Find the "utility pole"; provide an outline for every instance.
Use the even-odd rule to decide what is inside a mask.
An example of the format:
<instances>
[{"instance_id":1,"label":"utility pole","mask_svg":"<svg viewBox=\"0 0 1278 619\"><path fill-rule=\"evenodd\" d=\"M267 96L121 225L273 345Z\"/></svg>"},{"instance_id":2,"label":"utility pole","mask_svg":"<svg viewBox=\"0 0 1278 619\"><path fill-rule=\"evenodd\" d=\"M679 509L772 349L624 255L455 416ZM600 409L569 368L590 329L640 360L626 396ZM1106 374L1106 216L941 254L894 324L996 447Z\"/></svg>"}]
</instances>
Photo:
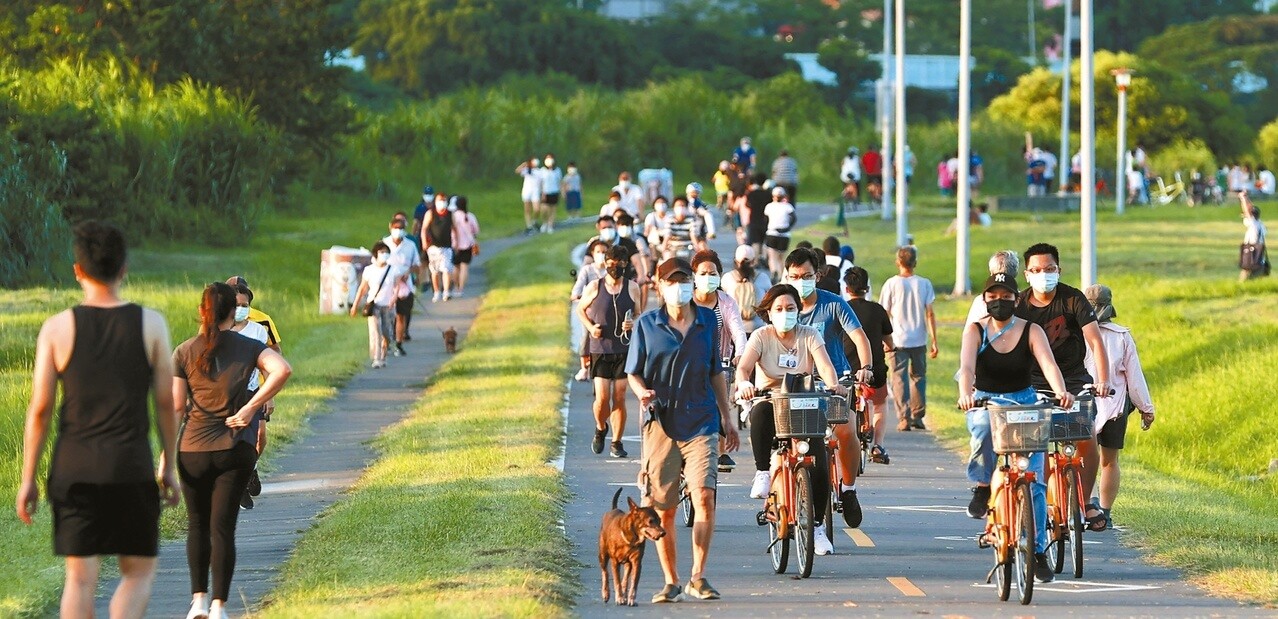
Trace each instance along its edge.
<instances>
[{"instance_id":1,"label":"utility pole","mask_svg":"<svg viewBox=\"0 0 1278 619\"><path fill-rule=\"evenodd\" d=\"M881 200L881 218L885 221L891 218L889 191L890 185L888 171L892 151L891 144L891 108L892 104L890 71L892 35L892 0L884 0L883 21L882 87L880 100L882 101L881 110L881 182L880 186Z\"/></svg>"},{"instance_id":2,"label":"utility pole","mask_svg":"<svg viewBox=\"0 0 1278 619\"><path fill-rule=\"evenodd\" d=\"M1072 52L1073 0L1066 0L1064 4L1065 12L1063 68L1061 127L1059 170L1057 177L1059 193L1064 194L1067 181L1070 179L1072 154L1070 150L1071 124L1071 113L1072 103L1070 94L1072 79Z\"/></svg>"},{"instance_id":3,"label":"utility pole","mask_svg":"<svg viewBox=\"0 0 1278 619\"><path fill-rule=\"evenodd\" d=\"M1080 23L1081 46L1080 63L1081 100L1080 105L1081 135L1081 193L1080 197L1081 235L1081 282L1083 289L1097 282L1096 254L1097 248L1096 239L1095 170L1095 112L1094 40L1093 36L1094 24L1093 0L1081 0Z\"/></svg>"},{"instance_id":4,"label":"utility pole","mask_svg":"<svg viewBox=\"0 0 1278 619\"><path fill-rule=\"evenodd\" d=\"M896 0L895 31L895 116L895 161L894 172L895 182L897 247L907 245L908 228L906 206L906 194L908 187L905 178L906 137L904 59L905 54L904 41L904 0Z\"/></svg>"},{"instance_id":5,"label":"utility pole","mask_svg":"<svg viewBox=\"0 0 1278 619\"><path fill-rule=\"evenodd\" d=\"M954 296L970 294L970 276L969 272L970 252L970 205L970 184L969 180L970 160L971 108L970 104L971 80L970 60L971 42L971 0L960 0L960 25L958 97L958 149L959 167L958 176L955 180L956 194L956 218L957 228L955 281L953 291Z\"/></svg>"}]
</instances>

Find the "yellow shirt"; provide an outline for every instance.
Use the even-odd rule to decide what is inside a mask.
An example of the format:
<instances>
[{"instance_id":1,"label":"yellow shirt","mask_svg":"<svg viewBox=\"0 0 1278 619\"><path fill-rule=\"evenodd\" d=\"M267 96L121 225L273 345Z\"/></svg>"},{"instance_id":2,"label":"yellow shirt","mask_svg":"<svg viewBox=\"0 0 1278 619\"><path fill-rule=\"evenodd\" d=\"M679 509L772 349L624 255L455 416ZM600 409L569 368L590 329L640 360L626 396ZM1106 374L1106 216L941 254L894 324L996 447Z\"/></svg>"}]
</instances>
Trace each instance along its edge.
<instances>
[{"instance_id":1,"label":"yellow shirt","mask_svg":"<svg viewBox=\"0 0 1278 619\"><path fill-rule=\"evenodd\" d=\"M724 194L728 193L730 188L730 180L728 175L721 170L716 172L713 178L713 184L717 193Z\"/></svg>"},{"instance_id":2,"label":"yellow shirt","mask_svg":"<svg viewBox=\"0 0 1278 619\"><path fill-rule=\"evenodd\" d=\"M273 320L270 316L254 307L250 307L248 320L258 323L265 327L268 333L268 338L267 345L271 347L278 348L282 340L279 335Z\"/></svg>"}]
</instances>

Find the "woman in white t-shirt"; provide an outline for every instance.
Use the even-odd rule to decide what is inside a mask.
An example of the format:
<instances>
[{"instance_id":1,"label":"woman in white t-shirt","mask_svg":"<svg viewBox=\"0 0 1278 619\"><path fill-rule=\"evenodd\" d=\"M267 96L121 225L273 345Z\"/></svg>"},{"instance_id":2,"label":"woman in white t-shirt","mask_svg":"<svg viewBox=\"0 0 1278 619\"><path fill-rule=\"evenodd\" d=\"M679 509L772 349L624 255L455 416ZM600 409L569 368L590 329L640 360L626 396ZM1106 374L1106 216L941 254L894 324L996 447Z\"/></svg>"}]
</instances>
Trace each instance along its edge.
<instances>
[{"instance_id":1,"label":"woman in white t-shirt","mask_svg":"<svg viewBox=\"0 0 1278 619\"><path fill-rule=\"evenodd\" d=\"M349 313L353 316L365 307L363 301L366 296L373 304L373 314L368 316L369 338L369 348L372 368L380 368L385 366L386 351L395 338L394 291L397 268L388 263L390 253L389 246L380 241L373 246L374 261L362 271L362 280Z\"/></svg>"},{"instance_id":2,"label":"woman in white t-shirt","mask_svg":"<svg viewBox=\"0 0 1278 619\"><path fill-rule=\"evenodd\" d=\"M823 336L815 328L797 324L802 301L796 288L788 284L779 284L769 289L757 310L764 315L769 324L754 331L749 338L736 371L736 398L747 401L755 396L757 389L778 389L787 374L818 374L835 393L846 396L848 390L838 384L838 376L826 349ZM772 402L762 401L754 405L750 413L751 442L756 470L750 498L767 498L771 486L770 465L772 446L777 441ZM830 491L829 466L824 448L813 449L815 461L812 471L813 496L824 502ZM818 554L830 554L833 545L824 534L824 526L815 526L814 540Z\"/></svg>"},{"instance_id":3,"label":"woman in white t-shirt","mask_svg":"<svg viewBox=\"0 0 1278 619\"><path fill-rule=\"evenodd\" d=\"M790 243L790 232L795 222L795 207L787 202L786 192L783 187L777 186L772 189L773 202L769 203L765 208L764 213L767 223L764 244L767 249L769 270L774 281L779 280L784 269L784 259Z\"/></svg>"},{"instance_id":4,"label":"woman in white t-shirt","mask_svg":"<svg viewBox=\"0 0 1278 619\"><path fill-rule=\"evenodd\" d=\"M530 234L536 231L535 218L543 198L542 191L542 176L540 172L540 162L535 157L522 163L515 169L515 173L520 175L523 180L521 191L521 198L524 208L524 215L526 227L525 234Z\"/></svg>"}]
</instances>

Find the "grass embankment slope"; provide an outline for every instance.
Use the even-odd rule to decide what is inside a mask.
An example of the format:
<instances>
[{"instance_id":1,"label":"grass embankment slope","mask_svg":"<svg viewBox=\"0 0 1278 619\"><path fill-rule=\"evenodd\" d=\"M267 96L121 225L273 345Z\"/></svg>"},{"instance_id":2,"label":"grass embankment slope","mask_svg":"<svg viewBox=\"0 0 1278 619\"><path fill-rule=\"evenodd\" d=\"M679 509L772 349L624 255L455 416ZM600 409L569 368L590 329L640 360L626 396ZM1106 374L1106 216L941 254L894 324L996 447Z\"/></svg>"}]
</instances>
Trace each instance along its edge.
<instances>
[{"instance_id":1,"label":"grass embankment slope","mask_svg":"<svg viewBox=\"0 0 1278 619\"><path fill-rule=\"evenodd\" d=\"M571 561L567 543L556 523L561 522L566 492L557 470L545 463L559 452L563 373L571 359L564 305L570 283L566 276L568 252L580 235L561 234L536 239L503 252L486 265L490 286L477 320L460 350L433 377L410 417L381 435L376 445L381 454L347 498L331 509L305 537L285 569L281 585L261 614L267 617L352 616L552 616L565 614L570 598Z\"/></svg>"},{"instance_id":2,"label":"grass embankment slope","mask_svg":"<svg viewBox=\"0 0 1278 619\"><path fill-rule=\"evenodd\" d=\"M362 366L366 356L366 328L342 316L317 316L319 251L334 244L369 247L384 235L392 212L411 209L420 196L404 195L393 201L300 191L290 210L266 215L253 239L242 247L219 249L188 245L153 244L133 251L123 293L127 299L161 310L168 320L174 345L195 334L198 326L197 306L203 285L242 273L256 291L255 305L272 315L281 330L284 354L294 366L294 378L277 399L278 411L270 425L272 446L266 453L266 469L273 450L305 433L305 417L320 410L345 380ZM34 340L42 321L48 316L78 302L81 294L72 281L66 286L0 291L0 507L7 510L13 505L20 469L24 415L29 397ZM0 520L0 616L37 615L57 599L62 579L61 561L51 554L49 509L42 504L36 525L27 528L11 515ZM466 191L487 239L522 230L522 209L518 201L518 178L513 176L507 186ZM182 532L186 518L180 508L166 512L164 530L168 537ZM601 200L602 190L593 190L588 201ZM437 183L442 191L456 187Z\"/></svg>"},{"instance_id":3,"label":"grass embankment slope","mask_svg":"<svg viewBox=\"0 0 1278 619\"><path fill-rule=\"evenodd\" d=\"M1278 437L1270 426L1278 411L1278 385L1266 369L1278 366L1278 281L1271 278L1238 284L1236 263L1242 231L1235 204L1187 210L1184 206L1131 209L1124 217L1102 212L1098 229L1098 281L1113 288L1117 322L1132 329L1159 416L1151 431L1142 433L1133 421L1122 458L1124 481L1114 511L1116 522L1127 527L1123 541L1146 550L1155 562L1184 569L1192 580L1214 594L1278 605L1278 513L1274 509L1278 476L1264 474L1271 459L1278 458ZM941 355L929 366L929 422L952 447L966 453L966 428L954 407L957 391L951 377L957 367L962 322L971 299L948 300L954 279L954 239L942 235L953 215L953 207L918 208L909 219L920 252L919 273L935 283ZM1061 250L1064 283L1079 285L1079 216L998 213L991 229L973 228L970 268L973 288L983 284L988 256L1000 249L1023 250L1035 242L1051 242ZM859 264L869 270L876 291L894 273L894 223L873 219L852 220L850 237ZM818 243L834 226L821 223L799 235Z\"/></svg>"}]
</instances>

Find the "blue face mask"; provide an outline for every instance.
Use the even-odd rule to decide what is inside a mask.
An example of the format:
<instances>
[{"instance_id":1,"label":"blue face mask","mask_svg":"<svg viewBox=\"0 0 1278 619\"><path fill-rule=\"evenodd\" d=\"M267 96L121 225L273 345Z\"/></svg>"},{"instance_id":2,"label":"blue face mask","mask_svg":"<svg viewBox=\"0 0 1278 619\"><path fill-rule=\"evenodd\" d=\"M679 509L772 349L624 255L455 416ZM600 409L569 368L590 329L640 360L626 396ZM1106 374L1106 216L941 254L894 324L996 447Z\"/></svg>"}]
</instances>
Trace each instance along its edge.
<instances>
[{"instance_id":1,"label":"blue face mask","mask_svg":"<svg viewBox=\"0 0 1278 619\"><path fill-rule=\"evenodd\" d=\"M237 306L234 313L234 321L238 323L243 322L247 320L249 315L250 309L248 306Z\"/></svg>"}]
</instances>

